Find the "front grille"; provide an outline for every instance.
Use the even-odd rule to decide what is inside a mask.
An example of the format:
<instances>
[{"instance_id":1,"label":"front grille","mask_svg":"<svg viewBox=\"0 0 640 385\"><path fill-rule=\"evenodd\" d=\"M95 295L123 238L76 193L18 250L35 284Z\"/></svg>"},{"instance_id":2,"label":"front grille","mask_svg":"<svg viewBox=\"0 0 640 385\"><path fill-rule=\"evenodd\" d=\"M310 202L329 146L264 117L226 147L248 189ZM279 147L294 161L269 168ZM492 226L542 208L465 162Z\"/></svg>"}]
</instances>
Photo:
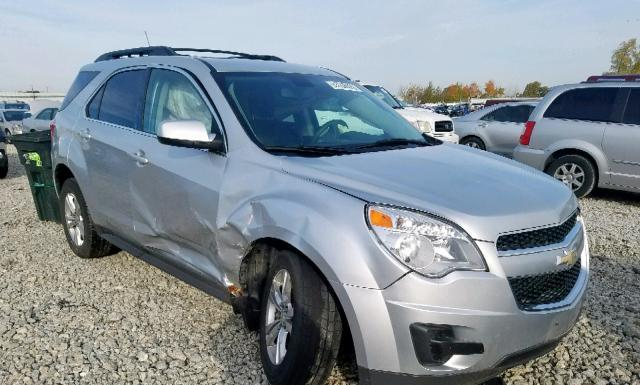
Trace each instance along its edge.
<instances>
[{"instance_id":1,"label":"front grille","mask_svg":"<svg viewBox=\"0 0 640 385\"><path fill-rule=\"evenodd\" d=\"M579 259L571 268L562 271L537 275L514 277L508 279L510 285L518 306L523 310L531 310L537 306L557 303L565 299L569 294L575 285L580 274L581 268L581 262Z\"/></svg>"},{"instance_id":2,"label":"front grille","mask_svg":"<svg viewBox=\"0 0 640 385\"><path fill-rule=\"evenodd\" d=\"M452 132L453 130L453 123L450 121L436 121L435 124L435 132Z\"/></svg>"},{"instance_id":3,"label":"front grille","mask_svg":"<svg viewBox=\"0 0 640 385\"><path fill-rule=\"evenodd\" d=\"M559 243L563 241L576 224L578 212L576 211L570 218L563 223L557 226L534 230L518 233L503 235L499 237L496 244L498 251L507 251L525 249L538 247L542 247Z\"/></svg>"}]
</instances>

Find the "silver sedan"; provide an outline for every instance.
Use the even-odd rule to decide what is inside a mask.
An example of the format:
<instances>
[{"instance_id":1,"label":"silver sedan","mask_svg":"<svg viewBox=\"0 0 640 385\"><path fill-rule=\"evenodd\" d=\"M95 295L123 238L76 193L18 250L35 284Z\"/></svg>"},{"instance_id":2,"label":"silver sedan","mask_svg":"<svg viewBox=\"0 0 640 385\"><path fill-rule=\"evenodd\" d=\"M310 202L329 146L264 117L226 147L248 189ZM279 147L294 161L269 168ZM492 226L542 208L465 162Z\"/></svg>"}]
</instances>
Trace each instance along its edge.
<instances>
[{"instance_id":1,"label":"silver sedan","mask_svg":"<svg viewBox=\"0 0 640 385\"><path fill-rule=\"evenodd\" d=\"M459 118L454 118L454 128L460 139L459 143L472 147L496 153L511 158L525 124L537 103L533 101L526 102L514 102L497 104L474 112Z\"/></svg>"}]
</instances>

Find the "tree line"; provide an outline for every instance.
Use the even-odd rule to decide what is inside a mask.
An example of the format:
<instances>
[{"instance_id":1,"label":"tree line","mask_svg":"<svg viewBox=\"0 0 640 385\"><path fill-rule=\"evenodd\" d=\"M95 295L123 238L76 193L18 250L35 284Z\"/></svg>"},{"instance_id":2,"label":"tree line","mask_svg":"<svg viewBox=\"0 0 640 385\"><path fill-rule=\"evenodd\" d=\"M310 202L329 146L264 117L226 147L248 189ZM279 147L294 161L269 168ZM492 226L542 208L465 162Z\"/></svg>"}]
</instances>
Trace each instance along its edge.
<instances>
[{"instance_id":1,"label":"tree line","mask_svg":"<svg viewBox=\"0 0 640 385\"><path fill-rule=\"evenodd\" d=\"M485 82L482 90L476 82L465 84L458 82L443 88L436 86L430 81L426 86L413 84L402 88L399 93L400 98L412 104L466 102L473 98L496 98L505 96L505 89L497 85L493 79ZM633 38L621 43L611 56L611 68L604 74L640 74L640 43L637 39ZM514 97L526 97L537 98L542 97L549 91L549 87L538 81L532 81L525 86L522 92L507 96Z\"/></svg>"}]
</instances>

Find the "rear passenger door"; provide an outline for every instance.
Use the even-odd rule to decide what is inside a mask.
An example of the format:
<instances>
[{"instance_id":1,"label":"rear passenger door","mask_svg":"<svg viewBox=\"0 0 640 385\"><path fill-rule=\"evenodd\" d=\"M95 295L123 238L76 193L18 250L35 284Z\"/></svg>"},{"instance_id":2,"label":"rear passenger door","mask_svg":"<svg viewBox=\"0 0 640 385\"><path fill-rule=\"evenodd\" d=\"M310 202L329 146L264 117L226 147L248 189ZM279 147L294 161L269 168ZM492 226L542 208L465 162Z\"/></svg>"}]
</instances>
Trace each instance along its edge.
<instances>
[{"instance_id":1,"label":"rear passenger door","mask_svg":"<svg viewBox=\"0 0 640 385\"><path fill-rule=\"evenodd\" d=\"M621 123L609 125L607 126L603 145L611 167L611 184L622 187L628 187L640 189L640 88L631 88L626 98L626 107L622 115L622 119Z\"/></svg>"},{"instance_id":2,"label":"rear passenger door","mask_svg":"<svg viewBox=\"0 0 640 385\"><path fill-rule=\"evenodd\" d=\"M85 188L90 190L87 196L90 210L95 223L106 228L111 232L127 240L131 240L131 201L129 191L129 180L136 167L135 151L140 135L144 105L144 97L149 71L145 69L128 69L115 74L106 81L91 98L86 108L86 119L78 123L76 128L89 172L90 184Z\"/></svg>"},{"instance_id":3,"label":"rear passenger door","mask_svg":"<svg viewBox=\"0 0 640 385\"><path fill-rule=\"evenodd\" d=\"M503 106L484 116L480 125L479 130L483 131L484 135L488 140L486 144L488 151L511 157L513 153L513 149L517 146L520 135L522 131L522 126L526 121L531 111L529 106Z\"/></svg>"},{"instance_id":4,"label":"rear passenger door","mask_svg":"<svg viewBox=\"0 0 640 385\"><path fill-rule=\"evenodd\" d=\"M205 150L173 146L162 144L157 140L156 132L162 121L181 120L198 120L204 123L212 134L221 135L220 125L204 91L192 75L180 69L172 68L152 68L146 93L144 123L134 150L145 158L147 162L133 168L128 187L131 196L133 232L135 242L165 261L193 275L211 277L223 282L217 251L216 231L219 194L226 162L226 156Z\"/></svg>"}]
</instances>

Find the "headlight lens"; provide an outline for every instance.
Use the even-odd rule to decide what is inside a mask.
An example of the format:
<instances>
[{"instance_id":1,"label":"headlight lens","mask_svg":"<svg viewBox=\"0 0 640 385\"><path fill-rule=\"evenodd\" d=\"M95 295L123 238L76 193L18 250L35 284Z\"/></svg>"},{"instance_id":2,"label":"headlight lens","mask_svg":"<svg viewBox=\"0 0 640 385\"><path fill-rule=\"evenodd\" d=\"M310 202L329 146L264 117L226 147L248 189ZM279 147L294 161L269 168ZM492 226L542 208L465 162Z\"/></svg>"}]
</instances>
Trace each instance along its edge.
<instances>
[{"instance_id":1,"label":"headlight lens","mask_svg":"<svg viewBox=\"0 0 640 385\"><path fill-rule=\"evenodd\" d=\"M430 123L427 121L414 121L412 124L421 131L426 133L431 132L432 132L432 128Z\"/></svg>"},{"instance_id":2,"label":"headlight lens","mask_svg":"<svg viewBox=\"0 0 640 385\"><path fill-rule=\"evenodd\" d=\"M367 220L370 227L382 244L401 262L411 269L425 276L437 278L456 270L468 270L485 271L486 267L483 259L473 241L463 230L430 216L411 211L388 207L369 205L367 209Z\"/></svg>"}]
</instances>

